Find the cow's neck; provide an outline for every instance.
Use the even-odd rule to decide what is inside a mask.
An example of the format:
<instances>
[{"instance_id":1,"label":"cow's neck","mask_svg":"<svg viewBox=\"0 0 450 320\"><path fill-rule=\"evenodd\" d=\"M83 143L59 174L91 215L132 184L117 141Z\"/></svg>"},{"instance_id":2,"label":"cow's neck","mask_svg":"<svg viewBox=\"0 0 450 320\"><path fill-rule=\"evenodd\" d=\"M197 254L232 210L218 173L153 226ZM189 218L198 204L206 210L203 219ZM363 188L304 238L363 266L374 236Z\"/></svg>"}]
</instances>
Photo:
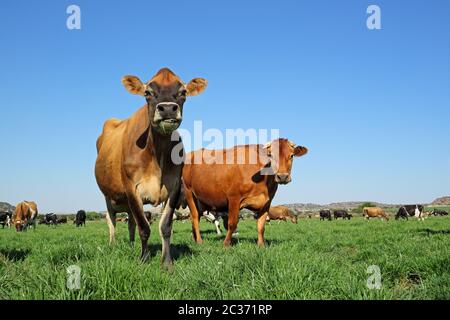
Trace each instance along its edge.
<instances>
[{"instance_id":1,"label":"cow's neck","mask_svg":"<svg viewBox=\"0 0 450 320\"><path fill-rule=\"evenodd\" d=\"M149 133L147 138L146 149L153 157L155 161L159 166L159 167L163 168L164 164L170 156L171 152L171 135L163 135L156 131L154 127L150 125L150 127L148 131Z\"/></svg>"}]
</instances>

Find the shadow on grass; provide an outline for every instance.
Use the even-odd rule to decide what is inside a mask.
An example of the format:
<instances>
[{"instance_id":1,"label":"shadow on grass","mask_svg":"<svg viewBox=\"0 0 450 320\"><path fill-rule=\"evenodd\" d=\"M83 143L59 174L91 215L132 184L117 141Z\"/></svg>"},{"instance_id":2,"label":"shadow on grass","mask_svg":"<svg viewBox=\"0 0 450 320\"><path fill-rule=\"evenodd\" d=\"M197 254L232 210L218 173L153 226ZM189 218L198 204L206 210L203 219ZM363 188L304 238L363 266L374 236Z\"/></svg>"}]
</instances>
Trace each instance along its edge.
<instances>
[{"instance_id":1,"label":"shadow on grass","mask_svg":"<svg viewBox=\"0 0 450 320\"><path fill-rule=\"evenodd\" d=\"M256 247L257 245L257 237L233 237L232 240L232 244L234 244L238 242L247 242L255 245ZM278 245L284 242L284 241L277 240L273 239L272 240L266 239L265 238L265 242L266 246L271 246Z\"/></svg>"},{"instance_id":2,"label":"shadow on grass","mask_svg":"<svg viewBox=\"0 0 450 320\"><path fill-rule=\"evenodd\" d=\"M427 228L425 229L419 229L418 232L424 235L430 236L431 235L435 235L439 234L450 235L450 229L444 230L435 230Z\"/></svg>"},{"instance_id":3,"label":"shadow on grass","mask_svg":"<svg viewBox=\"0 0 450 320\"><path fill-rule=\"evenodd\" d=\"M211 230L205 230L201 231L201 234L213 234L217 235L217 232L215 230L209 229ZM222 235L225 233L226 235L226 230L225 232L222 230Z\"/></svg>"},{"instance_id":4,"label":"shadow on grass","mask_svg":"<svg viewBox=\"0 0 450 320\"><path fill-rule=\"evenodd\" d=\"M173 260L177 260L183 257L184 256L192 255L194 253L193 252L188 245L182 244L171 244L170 249L170 250ZM151 258L155 257L158 253L162 251L162 248L160 244L149 244L150 256Z\"/></svg>"},{"instance_id":5,"label":"shadow on grass","mask_svg":"<svg viewBox=\"0 0 450 320\"><path fill-rule=\"evenodd\" d=\"M9 250L5 249L0 249L0 255L2 255L7 259L14 262L21 261L25 260L25 259L31 251L30 249L25 249L21 250L13 249Z\"/></svg>"}]
</instances>

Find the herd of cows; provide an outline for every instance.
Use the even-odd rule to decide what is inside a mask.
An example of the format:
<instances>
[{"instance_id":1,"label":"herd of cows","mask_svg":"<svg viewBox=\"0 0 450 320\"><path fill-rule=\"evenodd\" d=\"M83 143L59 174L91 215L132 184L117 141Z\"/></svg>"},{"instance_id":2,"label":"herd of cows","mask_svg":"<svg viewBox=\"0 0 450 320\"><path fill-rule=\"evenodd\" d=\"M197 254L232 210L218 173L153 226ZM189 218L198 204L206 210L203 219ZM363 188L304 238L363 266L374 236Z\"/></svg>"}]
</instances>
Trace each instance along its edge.
<instances>
[{"instance_id":1,"label":"herd of cows","mask_svg":"<svg viewBox=\"0 0 450 320\"><path fill-rule=\"evenodd\" d=\"M407 221L409 217L414 217L422 221L429 216L445 216L449 214L443 210L433 209L432 211L426 212L423 205L417 204L415 205L404 205L399 208L395 216L395 220L402 219L407 219ZM384 209L376 207L363 207L363 217L368 220L371 218L375 218L378 217L384 219L389 220L389 216ZM350 220L353 216L349 214L347 210L334 210L333 213L334 219L342 218ZM319 214L321 220L332 220L332 214L331 210L321 210Z\"/></svg>"},{"instance_id":2,"label":"herd of cows","mask_svg":"<svg viewBox=\"0 0 450 320\"><path fill-rule=\"evenodd\" d=\"M42 215L38 218L38 211L37 204L32 201L23 201L18 204L13 212L4 212L0 211L0 224L2 228L14 226L18 232L26 230L31 227L35 229L37 224L44 224L50 226L55 226L59 224L67 224L68 220L67 217L59 217L54 213L50 213ZM73 223L78 227L85 225L86 219L86 212L83 210L79 210L76 214Z\"/></svg>"},{"instance_id":3,"label":"herd of cows","mask_svg":"<svg viewBox=\"0 0 450 320\"><path fill-rule=\"evenodd\" d=\"M195 78L186 84L168 68L162 68L146 84L134 76L126 76L121 80L128 92L143 97L147 103L126 120L111 119L106 121L96 144L97 156L95 167L95 177L98 185L105 198L107 210L106 218L109 229L109 242L114 243L117 213L126 213L130 241L134 242L136 227L141 241L141 259L146 260L149 256L150 219L144 210L144 205L149 204L154 206L163 205L159 222L159 231L162 242L162 262L164 266L172 266L170 244L175 209L189 207L194 241L203 243L198 223L202 215L211 215L218 229L217 217L222 217L227 231L223 246L229 246L238 224L240 210L245 208L253 211L257 220L258 246L265 246L264 233L266 221L281 220L297 223L297 218L286 206L270 207L279 186L291 183L291 172L294 158L304 156L309 151L306 147L298 145L287 139L276 139L264 145L243 145L221 150L200 149L186 154L180 138L174 139L175 133L182 121L183 107L187 97L198 95L206 89L207 81L202 78ZM24 201L17 205L14 214L0 213L0 221L3 225L13 223L19 232L31 225L36 226L37 207L34 202ZM401 206L395 218L415 216L419 219L424 219L423 205ZM383 209L368 207L363 210L364 218L380 217L390 219ZM68 222L49 213L43 217L42 222L49 225ZM345 210L334 210L334 218L352 219L352 215ZM86 212L79 210L74 223L78 226L85 224ZM331 210L321 210L319 218L331 220ZM175 161L174 154L178 155L182 161ZM224 159L235 159L224 163Z\"/></svg>"}]
</instances>

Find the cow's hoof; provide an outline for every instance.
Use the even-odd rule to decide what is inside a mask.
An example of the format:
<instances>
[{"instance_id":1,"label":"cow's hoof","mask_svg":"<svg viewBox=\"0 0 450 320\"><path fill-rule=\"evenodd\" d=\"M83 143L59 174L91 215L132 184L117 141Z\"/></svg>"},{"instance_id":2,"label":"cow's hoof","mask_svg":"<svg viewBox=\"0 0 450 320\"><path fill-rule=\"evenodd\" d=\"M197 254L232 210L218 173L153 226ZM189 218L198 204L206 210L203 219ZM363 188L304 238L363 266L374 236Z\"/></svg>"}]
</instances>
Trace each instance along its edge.
<instances>
[{"instance_id":1,"label":"cow's hoof","mask_svg":"<svg viewBox=\"0 0 450 320\"><path fill-rule=\"evenodd\" d=\"M141 262L144 263L148 262L150 258L150 252L148 251L146 252L141 254L140 259Z\"/></svg>"},{"instance_id":2,"label":"cow's hoof","mask_svg":"<svg viewBox=\"0 0 450 320\"><path fill-rule=\"evenodd\" d=\"M196 243L200 245L203 244L203 240L202 239L198 239L197 241L196 239Z\"/></svg>"},{"instance_id":3,"label":"cow's hoof","mask_svg":"<svg viewBox=\"0 0 450 320\"><path fill-rule=\"evenodd\" d=\"M258 247L263 248L265 247L265 242L258 242Z\"/></svg>"},{"instance_id":4,"label":"cow's hoof","mask_svg":"<svg viewBox=\"0 0 450 320\"><path fill-rule=\"evenodd\" d=\"M168 272L172 272L174 268L173 260L171 259L164 259L166 260L162 261L161 265L162 269L168 271Z\"/></svg>"}]
</instances>

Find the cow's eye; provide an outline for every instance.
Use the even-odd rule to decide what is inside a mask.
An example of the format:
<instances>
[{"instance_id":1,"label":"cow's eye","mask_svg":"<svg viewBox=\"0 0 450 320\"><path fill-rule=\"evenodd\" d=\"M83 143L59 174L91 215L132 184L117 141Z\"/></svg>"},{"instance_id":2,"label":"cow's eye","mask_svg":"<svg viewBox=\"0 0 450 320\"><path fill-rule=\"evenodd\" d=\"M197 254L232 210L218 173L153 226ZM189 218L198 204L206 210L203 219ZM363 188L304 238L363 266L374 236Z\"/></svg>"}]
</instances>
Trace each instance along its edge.
<instances>
[{"instance_id":1,"label":"cow's eye","mask_svg":"<svg viewBox=\"0 0 450 320\"><path fill-rule=\"evenodd\" d=\"M145 96L148 97L155 97L155 92L153 90L147 89L144 93Z\"/></svg>"},{"instance_id":2,"label":"cow's eye","mask_svg":"<svg viewBox=\"0 0 450 320\"><path fill-rule=\"evenodd\" d=\"M186 90L182 90L178 92L177 97L185 97L187 93L187 91Z\"/></svg>"}]
</instances>

